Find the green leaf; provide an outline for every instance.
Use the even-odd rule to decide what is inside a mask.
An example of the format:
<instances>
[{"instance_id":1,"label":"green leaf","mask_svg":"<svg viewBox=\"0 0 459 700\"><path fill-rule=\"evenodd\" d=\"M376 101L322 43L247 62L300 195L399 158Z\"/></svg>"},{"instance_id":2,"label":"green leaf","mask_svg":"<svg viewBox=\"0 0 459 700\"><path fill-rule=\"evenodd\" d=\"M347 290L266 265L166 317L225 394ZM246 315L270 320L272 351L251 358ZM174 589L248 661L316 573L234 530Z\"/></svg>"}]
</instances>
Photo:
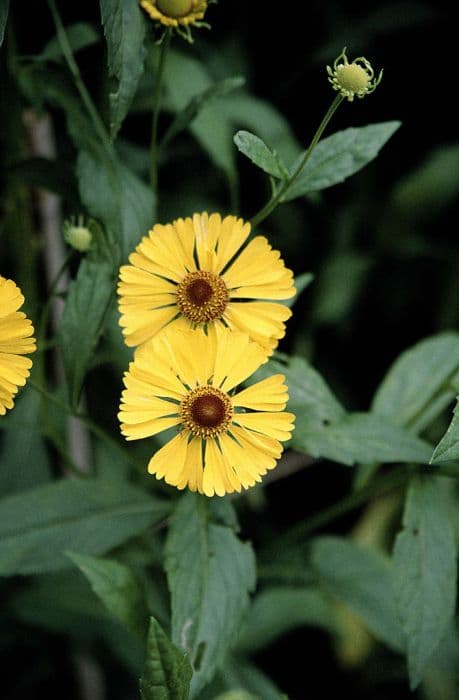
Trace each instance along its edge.
<instances>
[{"instance_id":1,"label":"green leaf","mask_svg":"<svg viewBox=\"0 0 459 700\"><path fill-rule=\"evenodd\" d=\"M313 151L302 172L285 194L282 201L288 201L303 196L308 193L325 189L343 181L360 170L378 155L380 150L400 126L400 122L393 121L380 123L358 128L351 128L336 133L320 142ZM292 174L304 156L303 153L289 170Z\"/></svg>"},{"instance_id":2,"label":"green leaf","mask_svg":"<svg viewBox=\"0 0 459 700\"><path fill-rule=\"evenodd\" d=\"M254 600L245 621L241 635L236 650L252 654L269 645L275 640L285 634L301 626L310 626L319 627L329 631L336 631L336 621L328 598L320 591L314 588L297 588L284 586L270 588L257 595Z\"/></svg>"},{"instance_id":3,"label":"green leaf","mask_svg":"<svg viewBox=\"0 0 459 700\"><path fill-rule=\"evenodd\" d=\"M375 637L397 651L405 647L403 632L397 616L393 584L393 573L388 559L374 550L362 548L353 542L342 537L316 537L311 546L311 564L317 575L319 584L329 593L350 607L362 620Z\"/></svg>"},{"instance_id":4,"label":"green leaf","mask_svg":"<svg viewBox=\"0 0 459 700\"><path fill-rule=\"evenodd\" d=\"M459 459L459 399L455 406L453 418L445 434L436 447L430 461L432 464L436 464L453 460Z\"/></svg>"},{"instance_id":5,"label":"green leaf","mask_svg":"<svg viewBox=\"0 0 459 700\"><path fill-rule=\"evenodd\" d=\"M190 125L204 107L208 106L214 99L221 97L239 88L244 85L245 79L241 76L236 76L216 82L200 93L191 98L186 107L178 113L162 139L161 148L165 148L177 135L190 126Z\"/></svg>"},{"instance_id":6,"label":"green leaf","mask_svg":"<svg viewBox=\"0 0 459 700\"><path fill-rule=\"evenodd\" d=\"M88 151L83 151L78 158L77 169L81 198L91 215L99 219L103 222L114 239L120 243L122 260L126 259L140 241L141 237L146 235L155 222L155 203L152 191L147 185L123 165L116 161L110 164L93 156Z\"/></svg>"},{"instance_id":7,"label":"green leaf","mask_svg":"<svg viewBox=\"0 0 459 700\"><path fill-rule=\"evenodd\" d=\"M226 690L244 690L254 695L259 700L285 700L285 696L281 693L270 678L258 668L244 659L229 656L222 671L218 675L218 679Z\"/></svg>"},{"instance_id":8,"label":"green leaf","mask_svg":"<svg viewBox=\"0 0 459 700\"><path fill-rule=\"evenodd\" d=\"M131 632L143 641L146 637L149 613L142 588L139 581L132 570L126 565L114 560L93 557L72 552L67 552L67 556L76 564L89 581L93 590L103 603L111 615L118 620Z\"/></svg>"},{"instance_id":9,"label":"green leaf","mask_svg":"<svg viewBox=\"0 0 459 700\"><path fill-rule=\"evenodd\" d=\"M380 417L370 413L354 413L347 416L339 423L318 427L298 426L293 435L292 445L297 449L313 456L327 458L342 464L346 464L379 462L383 463L402 462L429 463L432 450L430 445L397 426Z\"/></svg>"},{"instance_id":10,"label":"green leaf","mask_svg":"<svg viewBox=\"0 0 459 700\"><path fill-rule=\"evenodd\" d=\"M34 157L19 162L12 167L11 174L18 178L24 183L30 186L50 191L57 194L68 202L73 208L77 209L81 206L77 191L77 183L73 170L65 160L51 160L46 158Z\"/></svg>"},{"instance_id":11,"label":"green leaf","mask_svg":"<svg viewBox=\"0 0 459 700\"><path fill-rule=\"evenodd\" d=\"M3 0L0 6L0 47L3 42L5 29L8 16L9 6L9 0Z\"/></svg>"},{"instance_id":12,"label":"green leaf","mask_svg":"<svg viewBox=\"0 0 459 700\"><path fill-rule=\"evenodd\" d=\"M165 565L172 598L172 641L188 654L194 668L192 684L193 698L211 678L222 663L236 636L249 602L248 594L255 586L255 562L251 547L238 539L232 528L216 524L212 521L206 498L189 493L180 500L172 518L166 546L166 558Z\"/></svg>"},{"instance_id":13,"label":"green leaf","mask_svg":"<svg viewBox=\"0 0 459 700\"><path fill-rule=\"evenodd\" d=\"M70 402L73 407L77 406L85 375L91 361L103 328L105 318L113 294L116 273L110 250L99 227L93 224L90 226L93 239L90 252L80 264L77 277L70 285L61 323L60 337L67 380Z\"/></svg>"},{"instance_id":14,"label":"green leaf","mask_svg":"<svg viewBox=\"0 0 459 700\"><path fill-rule=\"evenodd\" d=\"M261 169L268 174L279 179L285 179L288 175L288 171L277 153L266 145L262 139L255 135L247 131L238 131L233 138L235 144L239 151L242 153Z\"/></svg>"},{"instance_id":15,"label":"green leaf","mask_svg":"<svg viewBox=\"0 0 459 700\"><path fill-rule=\"evenodd\" d=\"M151 616L148 634L145 669L140 683L142 700L188 700L190 682L193 672L187 657L173 645L156 620Z\"/></svg>"},{"instance_id":16,"label":"green leaf","mask_svg":"<svg viewBox=\"0 0 459 700\"><path fill-rule=\"evenodd\" d=\"M100 0L101 14L104 31L107 42L109 73L116 83L116 90L110 94L111 138L115 138L129 109L144 69L144 62L146 54L144 43L146 27L138 0Z\"/></svg>"},{"instance_id":17,"label":"green leaf","mask_svg":"<svg viewBox=\"0 0 459 700\"><path fill-rule=\"evenodd\" d=\"M312 313L315 324L337 324L343 321L354 309L359 295L367 279L372 263L371 257L352 251L346 251L340 252L336 251L327 259L323 265L314 290L314 301Z\"/></svg>"},{"instance_id":18,"label":"green leaf","mask_svg":"<svg viewBox=\"0 0 459 700\"><path fill-rule=\"evenodd\" d=\"M372 411L377 414L388 418L395 424L409 428L415 432L419 432L454 399L455 393L448 385L459 368L459 334L451 332L437 335L423 340L406 351L394 362L377 391L373 400ZM435 411L431 412L433 404Z\"/></svg>"},{"instance_id":19,"label":"green leaf","mask_svg":"<svg viewBox=\"0 0 459 700\"><path fill-rule=\"evenodd\" d=\"M64 553L71 547L85 554L100 555L143 531L152 524L162 519L168 511L168 505L148 495L143 491L126 483L122 485L96 479L87 479L80 481L59 481L10 496L0 501L0 575L39 573L69 567L71 563Z\"/></svg>"},{"instance_id":20,"label":"green leaf","mask_svg":"<svg viewBox=\"0 0 459 700\"><path fill-rule=\"evenodd\" d=\"M398 611L407 639L407 655L410 684L412 691L418 686L432 656L451 623L455 610L457 579L456 542L448 511L448 502L441 488L441 483L436 477L414 477L408 490L403 520L403 529L396 539L394 549L395 588Z\"/></svg>"},{"instance_id":21,"label":"green leaf","mask_svg":"<svg viewBox=\"0 0 459 700\"><path fill-rule=\"evenodd\" d=\"M71 48L74 53L95 44L99 41L99 35L92 25L85 22L78 22L66 27L66 34ZM39 57L40 60L49 61L61 61L63 57L61 46L56 36L47 43Z\"/></svg>"}]
</instances>

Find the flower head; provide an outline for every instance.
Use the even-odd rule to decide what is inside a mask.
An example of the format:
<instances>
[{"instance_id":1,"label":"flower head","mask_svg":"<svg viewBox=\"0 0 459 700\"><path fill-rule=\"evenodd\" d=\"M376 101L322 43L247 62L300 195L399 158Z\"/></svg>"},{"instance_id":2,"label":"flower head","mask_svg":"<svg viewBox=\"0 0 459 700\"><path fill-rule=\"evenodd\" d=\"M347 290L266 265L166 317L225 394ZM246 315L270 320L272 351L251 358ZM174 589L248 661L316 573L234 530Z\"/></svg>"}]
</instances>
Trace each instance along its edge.
<instances>
[{"instance_id":1,"label":"flower head","mask_svg":"<svg viewBox=\"0 0 459 700\"><path fill-rule=\"evenodd\" d=\"M208 26L201 21L204 17L208 4L208 0L140 0L140 4L153 20L160 22L163 26L174 28L186 39L191 42L190 25L199 26Z\"/></svg>"},{"instance_id":2,"label":"flower head","mask_svg":"<svg viewBox=\"0 0 459 700\"><path fill-rule=\"evenodd\" d=\"M346 53L346 47L334 62L333 67L327 66L328 80L332 84L333 88L349 101L353 101L355 96L362 98L366 95L372 93L380 83L383 75L383 70L381 70L377 78L375 78L374 70L366 58L360 57L349 63Z\"/></svg>"},{"instance_id":3,"label":"flower head","mask_svg":"<svg viewBox=\"0 0 459 700\"><path fill-rule=\"evenodd\" d=\"M65 239L69 246L70 246L79 252L87 252L91 246L92 240L92 234L89 228L84 225L84 221L82 217L78 217L78 220L73 217L71 219L64 222L63 230Z\"/></svg>"},{"instance_id":4,"label":"flower head","mask_svg":"<svg viewBox=\"0 0 459 700\"><path fill-rule=\"evenodd\" d=\"M250 224L230 215L222 219L220 215L203 213L165 225L156 225L140 243L130 257L130 265L121 267L119 288L121 320L126 344L130 346L140 346L168 325L178 328L187 329L203 326L225 326L242 331L271 351L285 334L285 322L291 315L290 309L275 301L292 297L295 293L292 272L285 267L279 252L272 249L265 237L257 236L244 247L250 232Z\"/></svg>"},{"instance_id":5,"label":"flower head","mask_svg":"<svg viewBox=\"0 0 459 700\"><path fill-rule=\"evenodd\" d=\"M253 486L270 469L274 468L283 448L280 442L290 439L294 415L284 411L288 398L284 375L273 375L234 394L235 387L249 377L266 359L266 352L244 334L216 325L207 335L201 330L189 334L169 328L138 349L125 377L119 416L122 432L127 440L147 438L174 426L179 432L152 456L147 471L180 489L189 488L209 496L222 495Z\"/></svg>"},{"instance_id":6,"label":"flower head","mask_svg":"<svg viewBox=\"0 0 459 700\"><path fill-rule=\"evenodd\" d=\"M33 361L23 355L36 351L36 345L33 336L34 330L30 321L23 312L18 311L24 302L24 298L20 290L14 282L0 276L0 415L4 415L7 409L11 409L14 405L13 398L18 391L18 387L24 385Z\"/></svg>"}]
</instances>

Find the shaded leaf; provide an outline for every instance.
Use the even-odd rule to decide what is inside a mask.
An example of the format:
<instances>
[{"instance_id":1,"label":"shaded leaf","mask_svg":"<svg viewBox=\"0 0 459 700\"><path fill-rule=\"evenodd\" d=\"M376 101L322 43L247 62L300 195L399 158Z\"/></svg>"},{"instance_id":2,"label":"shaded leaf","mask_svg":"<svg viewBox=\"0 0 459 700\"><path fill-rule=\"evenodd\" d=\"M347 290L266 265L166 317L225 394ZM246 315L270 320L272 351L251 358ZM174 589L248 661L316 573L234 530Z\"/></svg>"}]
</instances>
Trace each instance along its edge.
<instances>
[{"instance_id":1,"label":"shaded leaf","mask_svg":"<svg viewBox=\"0 0 459 700\"><path fill-rule=\"evenodd\" d=\"M59 481L22 492L0 500L0 575L37 573L55 570L71 566L71 561L63 554L71 547L82 553L100 555L136 535L164 517L169 508L165 502L151 497L143 491L126 483L122 485L95 479L86 479L82 481Z\"/></svg>"},{"instance_id":2,"label":"shaded leaf","mask_svg":"<svg viewBox=\"0 0 459 700\"><path fill-rule=\"evenodd\" d=\"M179 502L172 518L166 548L166 570L172 598L172 641L188 654L194 668L191 693L193 698L211 678L222 663L237 634L249 601L248 595L255 585L255 564L253 552L249 544L242 543L231 528L213 523L206 498L189 493L183 496Z\"/></svg>"},{"instance_id":3,"label":"shaded leaf","mask_svg":"<svg viewBox=\"0 0 459 700\"><path fill-rule=\"evenodd\" d=\"M406 634L408 667L411 689L415 689L421 681L429 661L452 621L455 609L457 580L456 543L448 511L448 505L439 480L433 477L414 477L408 490L403 520L403 529L396 538L393 555L395 576L394 581L399 616Z\"/></svg>"},{"instance_id":4,"label":"shaded leaf","mask_svg":"<svg viewBox=\"0 0 459 700\"><path fill-rule=\"evenodd\" d=\"M377 156L380 150L400 126L400 122L394 121L380 123L358 128L350 128L336 133L324 139L316 146L303 170L283 197L282 201L288 201L312 192L321 190L342 182L360 170ZM303 158L302 154L289 170L292 174Z\"/></svg>"},{"instance_id":5,"label":"shaded leaf","mask_svg":"<svg viewBox=\"0 0 459 700\"><path fill-rule=\"evenodd\" d=\"M34 157L21 161L14 165L11 171L12 175L28 185L49 191L59 195L77 209L79 205L79 200L77 192L77 182L73 171L66 162L59 160L51 160L46 158Z\"/></svg>"},{"instance_id":6,"label":"shaded leaf","mask_svg":"<svg viewBox=\"0 0 459 700\"><path fill-rule=\"evenodd\" d=\"M282 162L276 151L272 150L257 136L247 131L238 131L233 138L235 144L239 151L252 161L256 165L265 172L274 177L281 179L288 177L288 172L286 167Z\"/></svg>"},{"instance_id":7,"label":"shaded leaf","mask_svg":"<svg viewBox=\"0 0 459 700\"><path fill-rule=\"evenodd\" d=\"M126 565L114 560L93 557L72 552L67 552L67 556L74 562L90 582L92 588L112 616L117 619L130 631L143 641L146 637L149 615L148 609L141 586L133 571Z\"/></svg>"},{"instance_id":8,"label":"shaded leaf","mask_svg":"<svg viewBox=\"0 0 459 700\"><path fill-rule=\"evenodd\" d=\"M435 449L430 461L432 464L436 464L453 460L459 459L459 402L457 402L454 411L453 418L445 434Z\"/></svg>"},{"instance_id":9,"label":"shaded leaf","mask_svg":"<svg viewBox=\"0 0 459 700\"><path fill-rule=\"evenodd\" d=\"M373 399L372 411L391 420L395 424L409 428L416 432L422 430L432 418L432 404L436 407L437 415L454 398L455 393L448 385L458 370L459 366L459 333L448 332L424 339L400 355L391 367L380 385Z\"/></svg>"},{"instance_id":10,"label":"shaded leaf","mask_svg":"<svg viewBox=\"0 0 459 700\"><path fill-rule=\"evenodd\" d=\"M71 48L74 53L78 51L93 45L99 41L99 35L92 25L85 22L78 22L67 27L65 31ZM41 60L56 61L62 60L63 56L61 47L57 37L53 37L46 45L38 58Z\"/></svg>"},{"instance_id":11,"label":"shaded leaf","mask_svg":"<svg viewBox=\"0 0 459 700\"><path fill-rule=\"evenodd\" d=\"M298 426L293 435L292 445L297 449L316 457L324 457L343 464L351 465L357 462L366 464L374 462L388 463L397 462L405 462L428 463L432 452L431 446L408 432L380 417L370 413L354 413L347 416L341 421L333 425L325 425L319 428Z\"/></svg>"},{"instance_id":12,"label":"shaded leaf","mask_svg":"<svg viewBox=\"0 0 459 700\"><path fill-rule=\"evenodd\" d=\"M375 637L396 650L402 650L404 646L403 632L397 616L393 582L393 573L388 559L374 550L364 549L343 537L316 537L311 546L310 562L317 575L319 584L328 592L350 607L362 620Z\"/></svg>"},{"instance_id":13,"label":"shaded leaf","mask_svg":"<svg viewBox=\"0 0 459 700\"><path fill-rule=\"evenodd\" d=\"M116 88L110 95L110 124L111 138L115 138L128 111L137 88L138 83L143 72L146 53L144 46L146 26L138 0L100 0L101 14L104 31L107 42L109 73L116 83Z\"/></svg>"},{"instance_id":14,"label":"shaded leaf","mask_svg":"<svg viewBox=\"0 0 459 700\"><path fill-rule=\"evenodd\" d=\"M148 634L145 669L140 683L142 700L184 700L188 699L190 682L193 672L186 655L174 646L155 619L151 616Z\"/></svg>"}]
</instances>

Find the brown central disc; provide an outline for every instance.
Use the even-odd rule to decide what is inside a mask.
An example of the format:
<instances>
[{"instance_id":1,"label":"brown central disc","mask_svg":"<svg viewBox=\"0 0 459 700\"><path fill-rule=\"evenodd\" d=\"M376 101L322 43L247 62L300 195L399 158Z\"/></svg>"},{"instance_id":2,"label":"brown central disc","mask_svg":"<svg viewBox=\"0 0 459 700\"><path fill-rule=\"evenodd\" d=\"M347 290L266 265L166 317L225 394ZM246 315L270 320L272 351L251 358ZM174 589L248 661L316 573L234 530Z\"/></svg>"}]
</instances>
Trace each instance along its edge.
<instances>
[{"instance_id":1,"label":"brown central disc","mask_svg":"<svg viewBox=\"0 0 459 700\"><path fill-rule=\"evenodd\" d=\"M202 427L209 428L214 428L219 426L222 422L225 416L226 408L225 404L219 396L211 395L203 395L194 399L190 408L191 415L196 424Z\"/></svg>"},{"instance_id":2,"label":"brown central disc","mask_svg":"<svg viewBox=\"0 0 459 700\"><path fill-rule=\"evenodd\" d=\"M207 280L203 279L196 279L188 285L187 292L189 301L197 306L202 306L212 298L213 293L213 289L211 284Z\"/></svg>"}]
</instances>

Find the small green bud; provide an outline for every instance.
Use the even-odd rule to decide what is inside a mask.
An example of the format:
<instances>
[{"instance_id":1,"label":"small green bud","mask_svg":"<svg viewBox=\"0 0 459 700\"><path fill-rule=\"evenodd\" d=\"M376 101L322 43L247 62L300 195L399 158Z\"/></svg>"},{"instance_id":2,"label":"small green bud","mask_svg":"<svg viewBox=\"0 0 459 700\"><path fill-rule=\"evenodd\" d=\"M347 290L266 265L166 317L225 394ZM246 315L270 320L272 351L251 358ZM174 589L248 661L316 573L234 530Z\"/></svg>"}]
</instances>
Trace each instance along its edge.
<instances>
[{"instance_id":1,"label":"small green bud","mask_svg":"<svg viewBox=\"0 0 459 700\"><path fill-rule=\"evenodd\" d=\"M87 252L90 248L92 241L92 235L90 230L85 226L82 217L78 217L78 222L74 218L64 223L64 237L69 246L82 253Z\"/></svg>"},{"instance_id":2,"label":"small green bud","mask_svg":"<svg viewBox=\"0 0 459 700\"><path fill-rule=\"evenodd\" d=\"M366 95L372 93L381 82L383 71L381 70L377 78L371 65L367 59L363 57L356 58L350 64L346 55L346 47L334 62L333 67L327 66L328 80L332 84L333 88L349 101L353 101L355 96L362 98Z\"/></svg>"}]
</instances>

